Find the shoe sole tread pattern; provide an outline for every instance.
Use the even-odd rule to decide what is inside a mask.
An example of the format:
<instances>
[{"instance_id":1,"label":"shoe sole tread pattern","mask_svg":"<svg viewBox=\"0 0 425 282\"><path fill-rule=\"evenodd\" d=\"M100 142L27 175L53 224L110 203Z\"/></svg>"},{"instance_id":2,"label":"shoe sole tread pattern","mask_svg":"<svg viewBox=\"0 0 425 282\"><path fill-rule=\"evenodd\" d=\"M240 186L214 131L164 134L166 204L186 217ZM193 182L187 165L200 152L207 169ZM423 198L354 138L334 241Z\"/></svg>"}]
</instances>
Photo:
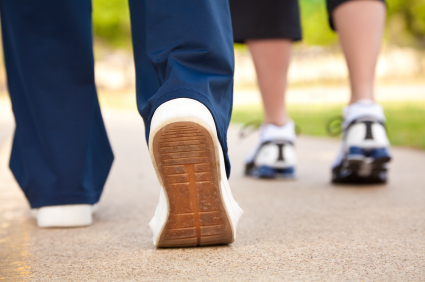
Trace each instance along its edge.
<instances>
[{"instance_id":1,"label":"shoe sole tread pattern","mask_svg":"<svg viewBox=\"0 0 425 282\"><path fill-rule=\"evenodd\" d=\"M163 183L169 207L168 217L158 240L158 247L188 247L212 245L229 244L233 242L233 234L221 195L216 154L213 139L207 129L194 122L175 122L165 126L156 133L153 140L153 152L158 171Z\"/></svg>"}]
</instances>

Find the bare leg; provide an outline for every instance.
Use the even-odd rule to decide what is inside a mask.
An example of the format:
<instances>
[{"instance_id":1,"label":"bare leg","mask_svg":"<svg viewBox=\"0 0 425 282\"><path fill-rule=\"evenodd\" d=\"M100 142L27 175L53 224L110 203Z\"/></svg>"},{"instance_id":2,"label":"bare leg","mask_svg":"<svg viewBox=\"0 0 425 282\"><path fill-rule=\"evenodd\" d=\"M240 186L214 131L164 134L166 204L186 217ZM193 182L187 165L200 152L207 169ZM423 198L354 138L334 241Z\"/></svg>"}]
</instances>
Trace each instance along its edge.
<instances>
[{"instance_id":1,"label":"bare leg","mask_svg":"<svg viewBox=\"0 0 425 282\"><path fill-rule=\"evenodd\" d=\"M263 101L264 109L264 124L273 124L280 126L288 122L290 118L287 112L285 104L285 95L287 83L287 76L291 53L292 40L279 39L277 40L256 40L248 41L247 44L251 53L255 66L259 85Z\"/></svg>"},{"instance_id":2,"label":"bare leg","mask_svg":"<svg viewBox=\"0 0 425 282\"><path fill-rule=\"evenodd\" d=\"M332 16L338 33L339 33L340 41L348 66L350 76L351 92L352 94L350 104L354 103L360 99L367 99L374 100L374 85L376 64L380 49L384 29L386 13L386 7L382 2L370 0L358 0L356 1L350 1L341 5L335 9Z\"/></svg>"}]
</instances>

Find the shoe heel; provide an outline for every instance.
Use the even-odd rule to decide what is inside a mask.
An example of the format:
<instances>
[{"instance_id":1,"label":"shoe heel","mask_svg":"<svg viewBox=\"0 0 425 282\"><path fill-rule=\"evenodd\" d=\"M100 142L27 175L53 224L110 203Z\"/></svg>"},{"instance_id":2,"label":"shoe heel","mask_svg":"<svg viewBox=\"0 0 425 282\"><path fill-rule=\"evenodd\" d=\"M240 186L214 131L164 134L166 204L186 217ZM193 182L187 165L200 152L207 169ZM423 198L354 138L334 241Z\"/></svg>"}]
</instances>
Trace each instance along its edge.
<instances>
[{"instance_id":1,"label":"shoe heel","mask_svg":"<svg viewBox=\"0 0 425 282\"><path fill-rule=\"evenodd\" d=\"M387 148L384 147L382 148L373 149L371 153L371 157L374 159L374 163L379 164L383 164L388 162L391 161L391 157Z\"/></svg>"},{"instance_id":2,"label":"shoe heel","mask_svg":"<svg viewBox=\"0 0 425 282\"><path fill-rule=\"evenodd\" d=\"M157 171L160 176L167 200L169 210L165 224L160 232L157 247L186 247L212 245L229 244L234 241L232 229L225 207L220 188L220 162L216 155L216 148L212 137L207 129L197 123L188 121L181 121L168 124L161 128L155 135L153 139L153 154Z\"/></svg>"},{"instance_id":3,"label":"shoe heel","mask_svg":"<svg viewBox=\"0 0 425 282\"><path fill-rule=\"evenodd\" d=\"M68 205L48 206L39 208L36 215L38 227L43 228L66 227L78 227L87 226L92 224L92 206L85 204L77 204L75 205Z\"/></svg>"}]
</instances>

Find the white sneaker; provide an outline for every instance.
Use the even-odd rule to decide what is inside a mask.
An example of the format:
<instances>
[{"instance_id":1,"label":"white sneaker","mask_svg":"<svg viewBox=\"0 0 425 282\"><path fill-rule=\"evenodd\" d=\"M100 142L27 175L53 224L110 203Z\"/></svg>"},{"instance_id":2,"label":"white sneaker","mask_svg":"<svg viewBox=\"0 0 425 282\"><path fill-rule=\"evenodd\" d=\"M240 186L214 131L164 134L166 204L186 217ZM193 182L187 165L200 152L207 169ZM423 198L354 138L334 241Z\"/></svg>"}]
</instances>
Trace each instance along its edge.
<instances>
[{"instance_id":1,"label":"white sneaker","mask_svg":"<svg viewBox=\"0 0 425 282\"><path fill-rule=\"evenodd\" d=\"M342 147L340 152L333 166L332 173L332 182L337 183L385 183L387 180L387 164L391 159L389 151L389 144L384 123L385 117L381 106L370 101L361 101L349 106L345 109L344 120L344 133Z\"/></svg>"},{"instance_id":2,"label":"white sneaker","mask_svg":"<svg viewBox=\"0 0 425 282\"><path fill-rule=\"evenodd\" d=\"M184 98L167 101L158 108L152 117L149 145L151 159L161 186L159 203L154 216L149 224L153 232L153 242L158 247L181 247L229 244L233 242L236 237L236 226L243 212L233 198L226 175L222 148L217 137L215 122L207 107L195 100Z\"/></svg>"},{"instance_id":3,"label":"white sneaker","mask_svg":"<svg viewBox=\"0 0 425 282\"><path fill-rule=\"evenodd\" d=\"M40 228L63 227L76 227L87 226L92 224L92 216L93 212L97 209L97 204L93 205L85 204L76 204L74 205L67 205L47 206L35 209L31 209L31 215L37 220L37 224Z\"/></svg>"},{"instance_id":4,"label":"white sneaker","mask_svg":"<svg viewBox=\"0 0 425 282\"><path fill-rule=\"evenodd\" d=\"M260 143L248 157L247 157L245 169L245 175L260 178L277 178L292 179L296 177L295 169L297 161L294 144L296 138L295 129L295 124L291 121L282 126L278 126L271 124L261 126L260 131Z\"/></svg>"}]
</instances>

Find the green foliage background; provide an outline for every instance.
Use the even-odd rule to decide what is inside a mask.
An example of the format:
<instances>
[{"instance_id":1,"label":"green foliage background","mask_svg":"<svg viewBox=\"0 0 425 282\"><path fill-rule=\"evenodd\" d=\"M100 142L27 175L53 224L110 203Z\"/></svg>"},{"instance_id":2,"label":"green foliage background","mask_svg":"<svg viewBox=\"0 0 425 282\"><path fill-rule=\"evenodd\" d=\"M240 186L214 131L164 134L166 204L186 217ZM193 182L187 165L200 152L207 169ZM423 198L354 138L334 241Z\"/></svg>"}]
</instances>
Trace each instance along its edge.
<instances>
[{"instance_id":1,"label":"green foliage background","mask_svg":"<svg viewBox=\"0 0 425 282\"><path fill-rule=\"evenodd\" d=\"M410 46L420 48L425 48L425 0L388 0L388 19L386 40L392 44L403 46ZM97 39L102 41L114 48L131 48L131 39L129 9L127 0L93 0L93 23L94 33ZM325 0L300 0L304 42L307 45L329 45L335 43L337 39L336 35L329 27Z\"/></svg>"},{"instance_id":2,"label":"green foliage background","mask_svg":"<svg viewBox=\"0 0 425 282\"><path fill-rule=\"evenodd\" d=\"M128 2L127 0L92 0L93 10L93 30L96 38L115 48L130 48L131 42L131 30Z\"/></svg>"},{"instance_id":3,"label":"green foliage background","mask_svg":"<svg viewBox=\"0 0 425 282\"><path fill-rule=\"evenodd\" d=\"M302 28L303 36L303 40L304 44L309 45L329 45L335 43L337 39L336 33L331 30L326 9L326 0L299 0L301 11Z\"/></svg>"}]
</instances>

